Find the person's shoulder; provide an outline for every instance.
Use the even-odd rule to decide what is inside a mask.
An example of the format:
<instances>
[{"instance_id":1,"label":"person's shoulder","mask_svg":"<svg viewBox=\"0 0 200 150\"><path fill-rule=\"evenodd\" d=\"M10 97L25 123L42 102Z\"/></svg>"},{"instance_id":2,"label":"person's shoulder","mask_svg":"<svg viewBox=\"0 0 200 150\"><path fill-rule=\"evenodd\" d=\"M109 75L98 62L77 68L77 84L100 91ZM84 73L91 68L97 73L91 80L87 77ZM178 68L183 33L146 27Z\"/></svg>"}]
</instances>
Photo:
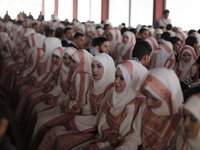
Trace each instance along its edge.
<instances>
[{"instance_id":1,"label":"person's shoulder","mask_svg":"<svg viewBox=\"0 0 200 150\"><path fill-rule=\"evenodd\" d=\"M70 45L69 43L67 47L73 47L77 49L79 48L77 47L72 43L70 43Z\"/></svg>"}]
</instances>

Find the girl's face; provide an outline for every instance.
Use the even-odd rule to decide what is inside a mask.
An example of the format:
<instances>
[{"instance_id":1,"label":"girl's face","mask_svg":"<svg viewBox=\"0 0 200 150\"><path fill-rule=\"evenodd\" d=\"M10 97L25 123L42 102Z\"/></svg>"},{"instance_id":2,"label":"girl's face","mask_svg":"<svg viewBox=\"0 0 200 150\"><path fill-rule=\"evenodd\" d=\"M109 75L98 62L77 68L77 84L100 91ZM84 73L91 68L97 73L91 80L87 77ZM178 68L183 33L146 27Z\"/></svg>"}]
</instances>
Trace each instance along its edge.
<instances>
[{"instance_id":1,"label":"girl's face","mask_svg":"<svg viewBox=\"0 0 200 150\"><path fill-rule=\"evenodd\" d=\"M66 67L71 67L72 63L72 57L67 53L65 53L63 57L63 62Z\"/></svg>"},{"instance_id":2,"label":"girl's face","mask_svg":"<svg viewBox=\"0 0 200 150\"><path fill-rule=\"evenodd\" d=\"M161 34L156 34L156 38L157 40L161 39Z\"/></svg>"},{"instance_id":3,"label":"girl's face","mask_svg":"<svg viewBox=\"0 0 200 150\"><path fill-rule=\"evenodd\" d=\"M91 65L92 69L92 73L94 80L99 80L103 77L104 69L103 65L98 61L94 60Z\"/></svg>"},{"instance_id":4,"label":"girl's face","mask_svg":"<svg viewBox=\"0 0 200 150\"><path fill-rule=\"evenodd\" d=\"M143 93L146 97L146 105L151 108L156 109L154 108L159 108L161 106L162 102L152 95L149 91L145 90L144 89Z\"/></svg>"},{"instance_id":5,"label":"girl's face","mask_svg":"<svg viewBox=\"0 0 200 150\"><path fill-rule=\"evenodd\" d=\"M126 43L128 42L129 38L127 35L123 35L123 41L122 39L123 43L127 44Z\"/></svg>"},{"instance_id":6,"label":"girl's face","mask_svg":"<svg viewBox=\"0 0 200 150\"><path fill-rule=\"evenodd\" d=\"M188 63L191 61L192 57L192 55L190 53L186 52L184 52L181 57L182 57L183 62Z\"/></svg>"},{"instance_id":7,"label":"girl's face","mask_svg":"<svg viewBox=\"0 0 200 150\"><path fill-rule=\"evenodd\" d=\"M116 75L115 82L115 91L118 93L123 92L126 86L126 83L122 73L120 69L118 68L116 71L116 73L115 77Z\"/></svg>"},{"instance_id":8,"label":"girl's face","mask_svg":"<svg viewBox=\"0 0 200 150\"><path fill-rule=\"evenodd\" d=\"M54 64L59 64L61 60L62 59L58 56L54 54L53 53L52 58Z\"/></svg>"},{"instance_id":9,"label":"girl's face","mask_svg":"<svg viewBox=\"0 0 200 150\"><path fill-rule=\"evenodd\" d=\"M79 64L80 63L77 63L72 57L72 64L73 62L72 66L73 68L77 68Z\"/></svg>"},{"instance_id":10,"label":"girl's face","mask_svg":"<svg viewBox=\"0 0 200 150\"><path fill-rule=\"evenodd\" d=\"M113 37L111 33L109 32L107 35L107 37L108 41L112 41L113 39Z\"/></svg>"},{"instance_id":11,"label":"girl's face","mask_svg":"<svg viewBox=\"0 0 200 150\"><path fill-rule=\"evenodd\" d=\"M184 108L183 113L184 123L185 133L187 137L187 138L194 139L196 138L199 132L200 128L200 123L194 115L189 111L185 109Z\"/></svg>"}]
</instances>

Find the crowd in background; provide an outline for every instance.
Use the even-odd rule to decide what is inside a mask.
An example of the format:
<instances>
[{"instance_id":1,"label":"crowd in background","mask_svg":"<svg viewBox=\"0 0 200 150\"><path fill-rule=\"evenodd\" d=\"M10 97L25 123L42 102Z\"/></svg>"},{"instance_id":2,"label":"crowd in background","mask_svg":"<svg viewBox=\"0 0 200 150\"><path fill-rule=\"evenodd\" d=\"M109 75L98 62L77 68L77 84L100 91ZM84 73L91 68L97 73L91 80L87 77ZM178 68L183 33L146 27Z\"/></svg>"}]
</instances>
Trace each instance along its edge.
<instances>
[{"instance_id":1,"label":"crowd in background","mask_svg":"<svg viewBox=\"0 0 200 150\"><path fill-rule=\"evenodd\" d=\"M16 105L16 111L13 119L20 122L23 129L23 148L33 150L47 150L84 149L89 150L100 149L135 150L139 149L156 150L196 150L200 148L200 108L200 98L199 91L200 81L199 77L200 53L200 32L193 29L186 31L172 25L169 17L169 11L165 10L162 17L156 21L154 25L139 25L135 28L127 26L123 23L117 27L113 27L111 23L107 21L96 24L91 21L86 22L72 21L60 21L53 15L51 21L45 21L41 14L36 21L31 16L31 12L27 17L23 11L18 16L18 20L12 21L7 12L0 22L0 85L5 91L10 92L11 102ZM10 120L10 116L6 106L2 103L0 111L0 144L8 149L14 149L14 143L9 135L5 132Z\"/></svg>"}]
</instances>

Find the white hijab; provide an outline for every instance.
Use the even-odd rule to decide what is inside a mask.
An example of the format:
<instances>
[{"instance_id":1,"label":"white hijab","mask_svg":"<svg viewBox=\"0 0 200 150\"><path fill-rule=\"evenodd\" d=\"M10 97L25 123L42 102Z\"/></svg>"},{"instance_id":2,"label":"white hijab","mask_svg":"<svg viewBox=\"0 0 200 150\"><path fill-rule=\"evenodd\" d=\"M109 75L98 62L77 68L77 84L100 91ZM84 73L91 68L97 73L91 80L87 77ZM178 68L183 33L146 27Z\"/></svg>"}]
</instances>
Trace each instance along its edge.
<instances>
[{"instance_id":1,"label":"white hijab","mask_svg":"<svg viewBox=\"0 0 200 150\"><path fill-rule=\"evenodd\" d=\"M179 30L175 35L177 37L181 40L182 45L186 44L185 43L185 41L187 37L187 35L183 32Z\"/></svg>"},{"instance_id":2,"label":"white hijab","mask_svg":"<svg viewBox=\"0 0 200 150\"><path fill-rule=\"evenodd\" d=\"M46 61L48 57L52 54L53 50L58 47L62 47L61 42L58 38L52 37L47 37L44 41L44 43L46 47L45 53L43 55L40 61L40 63L42 63Z\"/></svg>"},{"instance_id":3,"label":"white hijab","mask_svg":"<svg viewBox=\"0 0 200 150\"><path fill-rule=\"evenodd\" d=\"M65 63L62 63L60 72L62 76L63 80L66 80L68 76L68 72L70 68L71 67L67 67L63 64ZM74 49L76 48L70 47L65 48L63 47L64 50L62 54L62 60L63 62L63 57L65 54L66 53L70 55L71 56L78 50Z\"/></svg>"},{"instance_id":4,"label":"white hijab","mask_svg":"<svg viewBox=\"0 0 200 150\"><path fill-rule=\"evenodd\" d=\"M44 41L45 38L47 38L43 35L39 33L33 33L28 36L28 40L30 47L33 47L42 48Z\"/></svg>"},{"instance_id":5,"label":"white hijab","mask_svg":"<svg viewBox=\"0 0 200 150\"><path fill-rule=\"evenodd\" d=\"M79 50L77 50L72 56L72 57L79 65L74 74L72 75L74 75L79 72L85 72L89 74L91 74L91 62L93 57L94 56L90 54L87 50L81 49Z\"/></svg>"},{"instance_id":6,"label":"white hijab","mask_svg":"<svg viewBox=\"0 0 200 150\"><path fill-rule=\"evenodd\" d=\"M122 44L119 48L119 54L118 52L119 57L118 60L119 58L118 62L122 62L123 61L122 56L124 56L127 52L130 48L131 49L130 56L129 60L130 58L131 60L132 51L136 42L135 36L132 32L128 31L124 32L123 35L126 35L128 38L128 42L126 44Z\"/></svg>"},{"instance_id":7,"label":"white hijab","mask_svg":"<svg viewBox=\"0 0 200 150\"><path fill-rule=\"evenodd\" d=\"M189 71L194 63L196 62L197 58L196 54L194 50L191 46L187 45L185 45L181 50L179 56L179 68L178 68L181 72L179 79L182 81L183 80L187 77ZM190 62L186 63L182 60L182 55L185 53L183 52L187 52L191 54L192 56L192 58Z\"/></svg>"},{"instance_id":8,"label":"white hijab","mask_svg":"<svg viewBox=\"0 0 200 150\"><path fill-rule=\"evenodd\" d=\"M161 42L158 48L157 53L156 59L156 63L155 67L157 68L162 67L164 67L168 59L170 59L170 58L175 60L175 57L172 50L173 47L171 43L167 41L162 40L164 41L162 42Z\"/></svg>"},{"instance_id":9,"label":"white hijab","mask_svg":"<svg viewBox=\"0 0 200 150\"><path fill-rule=\"evenodd\" d=\"M10 39L7 33L5 32L0 32L1 40L2 40L2 44L5 45L6 41L10 40Z\"/></svg>"},{"instance_id":10,"label":"white hijab","mask_svg":"<svg viewBox=\"0 0 200 150\"><path fill-rule=\"evenodd\" d=\"M162 36L163 32L162 30L158 28L158 29L155 30L153 35L154 39L158 42L160 42L160 39L157 39L156 36L157 34L161 34Z\"/></svg>"},{"instance_id":11,"label":"white hijab","mask_svg":"<svg viewBox=\"0 0 200 150\"><path fill-rule=\"evenodd\" d=\"M140 75L145 76L145 73L140 73L139 71L139 67L135 68L137 62L131 61L125 60L127 61L124 61L120 64L117 66L117 70L119 68L121 71L123 75L126 85L126 86L123 92L119 93L116 92L114 87L114 89L112 99L112 105L113 105L110 110L110 113L116 116L117 115L121 113L126 105L132 100L137 97L144 97L138 91L137 93L137 88L139 84L143 81L143 78L140 78Z\"/></svg>"},{"instance_id":12,"label":"white hijab","mask_svg":"<svg viewBox=\"0 0 200 150\"><path fill-rule=\"evenodd\" d=\"M191 112L198 120L199 123L200 121L200 94L196 94L196 95L191 96L186 102L184 106L184 110L185 109ZM191 139L187 138L186 140L187 142L183 145L185 145L183 150L199 150L200 148L200 132L199 130L197 137L195 139ZM184 134L184 130L182 131L183 133L181 134ZM179 143L177 143L177 144L181 146ZM182 140L184 139L180 139L178 140ZM182 142L178 141L179 142L181 143Z\"/></svg>"},{"instance_id":13,"label":"white hijab","mask_svg":"<svg viewBox=\"0 0 200 150\"><path fill-rule=\"evenodd\" d=\"M119 30L117 29L110 29L109 32L112 36L113 37L112 41L109 41L110 51L110 53L114 52L116 47L118 43L121 43L121 34Z\"/></svg>"},{"instance_id":14,"label":"white hijab","mask_svg":"<svg viewBox=\"0 0 200 150\"><path fill-rule=\"evenodd\" d=\"M161 106L158 108L153 108L151 109L154 114L161 116L168 116L177 113L179 108L182 106L183 101L183 97L180 85L179 80L177 76L173 70L165 68L156 68L151 70L150 70L141 88L141 91L145 90L149 91L152 95L162 102Z\"/></svg>"},{"instance_id":15,"label":"white hijab","mask_svg":"<svg viewBox=\"0 0 200 150\"><path fill-rule=\"evenodd\" d=\"M99 54L93 57L92 62L95 60L102 64L104 68L104 70L102 78L99 80L94 80L93 75L92 77L94 81L94 88L92 89L92 93L96 95L103 93L107 87L109 85L114 82L115 76L115 65L113 60L108 54L102 53L100 54Z\"/></svg>"},{"instance_id":16,"label":"white hijab","mask_svg":"<svg viewBox=\"0 0 200 150\"><path fill-rule=\"evenodd\" d=\"M29 35L33 33L36 33L34 29L32 28L27 28L25 32L25 29L23 34L22 32L23 36L23 40L28 40Z\"/></svg>"}]
</instances>

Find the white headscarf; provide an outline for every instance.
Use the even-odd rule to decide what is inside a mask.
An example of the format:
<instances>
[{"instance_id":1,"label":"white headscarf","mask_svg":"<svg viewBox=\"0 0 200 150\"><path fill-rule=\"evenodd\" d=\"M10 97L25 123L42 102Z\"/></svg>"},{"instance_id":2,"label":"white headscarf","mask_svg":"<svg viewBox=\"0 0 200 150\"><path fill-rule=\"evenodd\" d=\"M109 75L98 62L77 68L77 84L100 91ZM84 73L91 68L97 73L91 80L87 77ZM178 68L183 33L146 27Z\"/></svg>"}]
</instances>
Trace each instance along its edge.
<instances>
[{"instance_id":1,"label":"white headscarf","mask_svg":"<svg viewBox=\"0 0 200 150\"><path fill-rule=\"evenodd\" d=\"M146 41L150 44L152 48L151 55L151 59L147 66L148 66L149 69L151 69L155 68L156 62L156 57L158 48L158 44L156 40L152 37L149 37L144 40Z\"/></svg>"},{"instance_id":2,"label":"white headscarf","mask_svg":"<svg viewBox=\"0 0 200 150\"><path fill-rule=\"evenodd\" d=\"M66 67L64 63L62 63L60 73L61 71L61 73L63 80L67 80L66 79L68 75L68 72L70 68L71 67ZM63 57L65 54L66 53L70 55L71 56L78 50L74 49L76 48L70 47L65 48L63 47L64 50L62 54L62 60L63 62Z\"/></svg>"},{"instance_id":3,"label":"white headscarf","mask_svg":"<svg viewBox=\"0 0 200 150\"><path fill-rule=\"evenodd\" d=\"M155 40L159 42L160 39L157 39L156 36L158 34L163 34L163 31L162 30L158 28L158 29L155 30L153 36L155 39Z\"/></svg>"},{"instance_id":4,"label":"white headscarf","mask_svg":"<svg viewBox=\"0 0 200 150\"><path fill-rule=\"evenodd\" d=\"M131 59L132 55L132 51L136 42L135 37L135 36L131 31L127 31L122 34L125 35L128 37L128 42L126 43L121 44L118 48L118 63L123 61L123 58L121 57L125 56L128 51L131 50L129 56L130 57L126 59Z\"/></svg>"},{"instance_id":5,"label":"white headscarf","mask_svg":"<svg viewBox=\"0 0 200 150\"><path fill-rule=\"evenodd\" d=\"M34 29L32 28L27 28L25 33L23 35L23 40L28 40L29 35L33 33L36 33Z\"/></svg>"},{"instance_id":6,"label":"white headscarf","mask_svg":"<svg viewBox=\"0 0 200 150\"><path fill-rule=\"evenodd\" d=\"M123 92L119 93L116 92L114 88L112 99L112 103L113 107L111 107L110 112L112 114L116 116L117 115L123 110L126 105L127 104L132 100L137 97L145 97L138 92L137 93L137 88L139 84L143 81L143 78L139 75L145 76L145 71L144 73L140 73L139 70L139 66L136 68L135 68L137 64L136 63L138 62L131 61L125 60L127 61L124 61L120 64L117 66L117 70L119 68L121 71L123 75L126 85L126 86Z\"/></svg>"},{"instance_id":7,"label":"white headscarf","mask_svg":"<svg viewBox=\"0 0 200 150\"><path fill-rule=\"evenodd\" d=\"M10 39L7 33L5 32L0 32L1 40L2 40L2 44L5 45L6 41L10 40Z\"/></svg>"},{"instance_id":8,"label":"white headscarf","mask_svg":"<svg viewBox=\"0 0 200 150\"><path fill-rule=\"evenodd\" d=\"M182 45L186 44L185 43L185 39L186 41L187 36L184 32L180 31L178 31L175 36L179 38L181 41Z\"/></svg>"},{"instance_id":9,"label":"white headscarf","mask_svg":"<svg viewBox=\"0 0 200 150\"><path fill-rule=\"evenodd\" d=\"M28 40L30 47L35 47L42 48L44 41L45 38L47 38L43 35L39 33L33 33L28 36Z\"/></svg>"},{"instance_id":10,"label":"white headscarf","mask_svg":"<svg viewBox=\"0 0 200 150\"><path fill-rule=\"evenodd\" d=\"M113 37L112 41L109 41L110 51L111 54L113 52L117 49L115 49L118 43L121 43L121 34L119 30L117 29L110 29L109 32L112 36Z\"/></svg>"},{"instance_id":11,"label":"white headscarf","mask_svg":"<svg viewBox=\"0 0 200 150\"><path fill-rule=\"evenodd\" d=\"M102 28L99 28L95 30L94 37L101 37L103 35L104 31Z\"/></svg>"},{"instance_id":12,"label":"white headscarf","mask_svg":"<svg viewBox=\"0 0 200 150\"><path fill-rule=\"evenodd\" d=\"M40 61L42 63L46 61L48 57L52 54L53 50L58 47L62 47L61 42L58 38L52 37L47 37L44 41L44 43L46 47L45 53L43 55Z\"/></svg>"},{"instance_id":13,"label":"white headscarf","mask_svg":"<svg viewBox=\"0 0 200 150\"><path fill-rule=\"evenodd\" d=\"M151 70L150 70L141 88L141 91L145 90L149 91L152 95L162 102L161 106L158 108L151 108L152 112L157 115L162 116L167 116L178 113L178 109L182 106L183 101L183 97L180 85L179 80L177 76L173 70L165 68L156 68Z\"/></svg>"},{"instance_id":14,"label":"white headscarf","mask_svg":"<svg viewBox=\"0 0 200 150\"><path fill-rule=\"evenodd\" d=\"M93 94L97 95L100 94L106 90L104 89L108 87L107 86L114 82L115 76L115 65L113 60L109 55L105 53L100 53L102 54L99 54L93 57L92 62L95 60L102 64L104 68L104 70L102 78L99 80L94 80L94 89L92 89ZM93 76L92 77L93 79Z\"/></svg>"},{"instance_id":15,"label":"white headscarf","mask_svg":"<svg viewBox=\"0 0 200 150\"><path fill-rule=\"evenodd\" d=\"M81 49L79 50L77 50L72 56L72 57L79 65L74 74L78 73L79 72L87 72L85 73L91 74L91 62L93 57L94 56L90 54L87 50Z\"/></svg>"},{"instance_id":16,"label":"white headscarf","mask_svg":"<svg viewBox=\"0 0 200 150\"><path fill-rule=\"evenodd\" d=\"M151 27L147 28L150 33L151 33L152 37L153 37L155 29Z\"/></svg>"},{"instance_id":17,"label":"white headscarf","mask_svg":"<svg viewBox=\"0 0 200 150\"><path fill-rule=\"evenodd\" d=\"M200 146L200 129L197 136L195 139L190 139L186 137L185 136L185 132L183 124L182 126L182 132L179 136L177 141L177 145L178 149L185 150L199 150ZM189 97L184 106L184 110L185 109L191 112L198 120L199 123L200 121L200 94L196 94L194 95L190 97Z\"/></svg>"},{"instance_id":18,"label":"white headscarf","mask_svg":"<svg viewBox=\"0 0 200 150\"><path fill-rule=\"evenodd\" d=\"M173 47L171 43L167 41L162 40L164 41L162 42L161 42L157 51L156 62L155 68L156 66L156 68L163 67L164 67L167 62L169 59L174 59L175 61L175 57L172 50Z\"/></svg>"},{"instance_id":19,"label":"white headscarf","mask_svg":"<svg viewBox=\"0 0 200 150\"><path fill-rule=\"evenodd\" d=\"M196 54L194 50L191 46L187 45L185 45L181 50L179 56L179 68L178 68L181 72L179 79L182 81L183 80L187 77L189 71L194 63L196 62L197 58ZM192 58L190 62L186 63L182 60L182 55L185 53L183 52L187 52L191 54L192 56Z\"/></svg>"}]
</instances>

